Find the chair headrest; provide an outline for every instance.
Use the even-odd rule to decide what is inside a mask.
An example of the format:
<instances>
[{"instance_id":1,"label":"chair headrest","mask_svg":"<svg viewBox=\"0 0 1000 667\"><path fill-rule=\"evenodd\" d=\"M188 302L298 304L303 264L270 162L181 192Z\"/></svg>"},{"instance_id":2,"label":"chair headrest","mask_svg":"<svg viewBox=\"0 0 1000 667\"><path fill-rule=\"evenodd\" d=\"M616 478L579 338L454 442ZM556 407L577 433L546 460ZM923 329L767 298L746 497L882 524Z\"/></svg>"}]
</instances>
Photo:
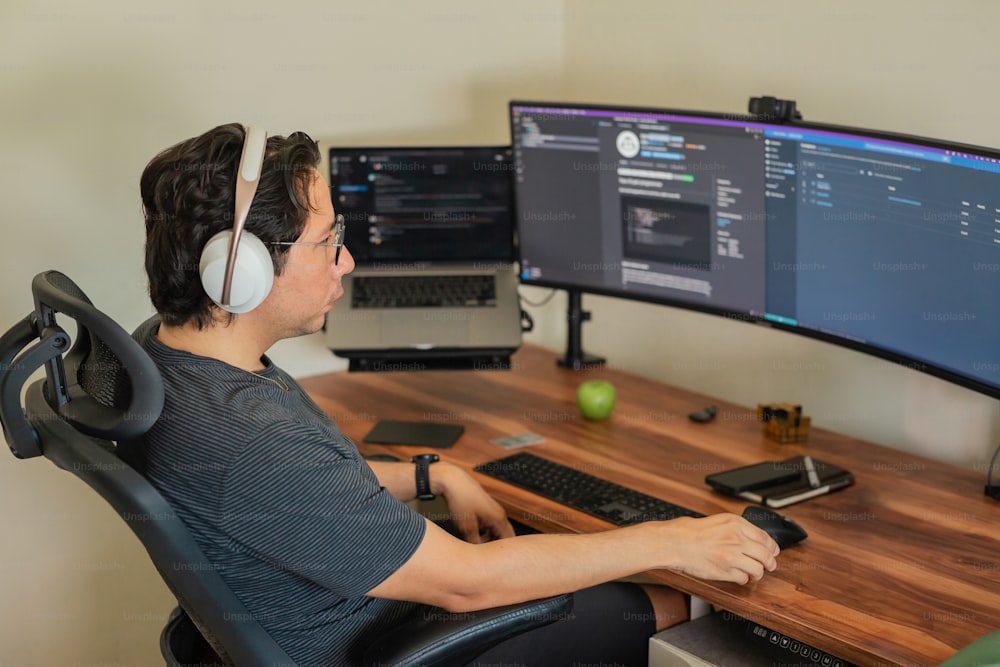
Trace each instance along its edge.
<instances>
[{"instance_id":1,"label":"chair headrest","mask_svg":"<svg viewBox=\"0 0 1000 667\"><path fill-rule=\"evenodd\" d=\"M162 380L154 363L134 339L108 316L99 310L73 281L59 271L47 271L37 275L31 284L35 310L0 337L0 420L12 452L21 457L37 456L42 452L35 432L25 417L21 407L22 387L36 370L44 365L46 372L45 391L46 401L64 419L83 433L106 440L135 439L147 431L159 417L164 399ZM70 347L71 336L56 322L58 313L76 322L76 334Z\"/></svg>"}]
</instances>

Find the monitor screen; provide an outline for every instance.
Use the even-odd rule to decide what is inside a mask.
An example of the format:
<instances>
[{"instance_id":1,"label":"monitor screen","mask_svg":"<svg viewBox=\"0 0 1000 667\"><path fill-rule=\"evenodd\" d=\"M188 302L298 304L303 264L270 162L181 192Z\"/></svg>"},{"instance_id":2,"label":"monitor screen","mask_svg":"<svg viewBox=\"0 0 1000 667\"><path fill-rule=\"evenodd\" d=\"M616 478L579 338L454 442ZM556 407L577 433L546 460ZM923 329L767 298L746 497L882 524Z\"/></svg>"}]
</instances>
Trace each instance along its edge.
<instances>
[{"instance_id":1,"label":"monitor screen","mask_svg":"<svg viewBox=\"0 0 1000 667\"><path fill-rule=\"evenodd\" d=\"M513 262L515 253L512 205L510 147L410 147L406 148L362 147L346 148L334 147L329 152L330 184L334 207L346 220L345 242L359 265L396 260L447 261L483 260Z\"/></svg>"},{"instance_id":2,"label":"monitor screen","mask_svg":"<svg viewBox=\"0 0 1000 667\"><path fill-rule=\"evenodd\" d=\"M992 150L861 129L802 123L776 125L737 115L513 101L510 105L522 282L669 304L787 329L885 357L1000 398L1000 153Z\"/></svg>"}]
</instances>

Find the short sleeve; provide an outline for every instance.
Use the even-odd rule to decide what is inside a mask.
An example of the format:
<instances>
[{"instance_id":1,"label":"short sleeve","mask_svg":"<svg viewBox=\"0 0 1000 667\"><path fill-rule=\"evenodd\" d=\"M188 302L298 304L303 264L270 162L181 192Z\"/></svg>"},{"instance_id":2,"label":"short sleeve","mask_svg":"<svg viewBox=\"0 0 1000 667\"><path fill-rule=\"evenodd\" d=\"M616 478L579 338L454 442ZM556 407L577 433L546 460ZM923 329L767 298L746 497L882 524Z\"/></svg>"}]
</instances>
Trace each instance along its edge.
<instances>
[{"instance_id":1,"label":"short sleeve","mask_svg":"<svg viewBox=\"0 0 1000 667\"><path fill-rule=\"evenodd\" d=\"M344 597L358 596L373 588L402 566L418 548L425 530L424 518L380 486L373 472L355 451L344 451L345 443L332 440L323 430L307 424L285 422L267 427L244 448L231 467L223 488L221 525L233 542L280 569L300 575Z\"/></svg>"}]
</instances>

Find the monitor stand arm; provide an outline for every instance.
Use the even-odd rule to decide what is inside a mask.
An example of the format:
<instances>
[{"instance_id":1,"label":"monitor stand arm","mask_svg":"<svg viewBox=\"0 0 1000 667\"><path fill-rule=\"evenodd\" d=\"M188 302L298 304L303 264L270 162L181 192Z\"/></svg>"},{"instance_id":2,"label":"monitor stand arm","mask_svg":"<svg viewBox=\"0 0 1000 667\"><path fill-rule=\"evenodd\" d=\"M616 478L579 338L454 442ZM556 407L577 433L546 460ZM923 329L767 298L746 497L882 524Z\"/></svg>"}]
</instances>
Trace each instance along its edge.
<instances>
[{"instance_id":1,"label":"monitor stand arm","mask_svg":"<svg viewBox=\"0 0 1000 667\"><path fill-rule=\"evenodd\" d=\"M590 320L591 313L582 309L582 293L577 290L568 290L567 319L567 346L565 356L557 359L557 363L561 366L578 370L601 365L606 361L603 357L591 355L582 351L582 326L583 322Z\"/></svg>"}]
</instances>

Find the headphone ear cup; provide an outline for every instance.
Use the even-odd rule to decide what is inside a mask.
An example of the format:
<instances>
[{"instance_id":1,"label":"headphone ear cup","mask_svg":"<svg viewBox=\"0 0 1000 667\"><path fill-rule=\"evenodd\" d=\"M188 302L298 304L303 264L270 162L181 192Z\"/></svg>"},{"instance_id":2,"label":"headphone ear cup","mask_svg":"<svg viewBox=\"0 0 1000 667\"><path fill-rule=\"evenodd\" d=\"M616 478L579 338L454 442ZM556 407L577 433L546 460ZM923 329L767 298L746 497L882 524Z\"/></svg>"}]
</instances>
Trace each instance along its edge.
<instances>
[{"instance_id":1,"label":"headphone ear cup","mask_svg":"<svg viewBox=\"0 0 1000 667\"><path fill-rule=\"evenodd\" d=\"M254 235L245 230L241 235L232 278L230 304L224 306L221 302L230 240L233 234L230 229L218 233L209 239L202 252L199 268L203 287L210 298L221 308L231 313L246 313L259 306L265 299L273 286L274 274L274 265L266 246Z\"/></svg>"}]
</instances>

